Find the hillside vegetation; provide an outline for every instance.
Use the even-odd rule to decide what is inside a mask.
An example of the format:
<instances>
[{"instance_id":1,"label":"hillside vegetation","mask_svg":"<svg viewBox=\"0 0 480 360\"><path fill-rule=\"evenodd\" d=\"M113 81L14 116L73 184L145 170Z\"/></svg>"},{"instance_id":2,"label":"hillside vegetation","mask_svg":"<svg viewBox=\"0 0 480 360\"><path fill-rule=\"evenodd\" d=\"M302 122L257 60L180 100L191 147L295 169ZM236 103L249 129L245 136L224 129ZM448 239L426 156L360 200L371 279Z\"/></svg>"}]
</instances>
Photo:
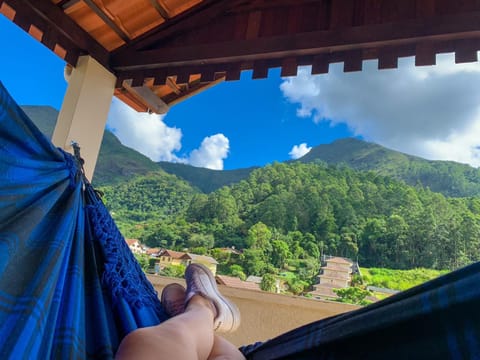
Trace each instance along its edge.
<instances>
[{"instance_id":1,"label":"hillside vegetation","mask_svg":"<svg viewBox=\"0 0 480 360\"><path fill-rule=\"evenodd\" d=\"M414 186L420 184L435 192L439 192L451 197L480 196L480 170L467 165L449 161L431 161L392 150L373 143L369 143L355 138L348 138L336 141L332 143L315 147L298 161L305 162L323 161L329 164L342 164L357 170L375 171L379 174L396 178Z\"/></svg>"},{"instance_id":2,"label":"hillside vegetation","mask_svg":"<svg viewBox=\"0 0 480 360\"><path fill-rule=\"evenodd\" d=\"M420 268L408 270L397 270L381 268L361 268L362 275L362 279L365 285L369 285L377 287L390 289L394 290L403 291L431 280L447 273L447 271L436 270Z\"/></svg>"},{"instance_id":3,"label":"hillside vegetation","mask_svg":"<svg viewBox=\"0 0 480 360\"><path fill-rule=\"evenodd\" d=\"M248 275L267 275L267 280L282 276L293 294L303 293L314 282L320 266L319 260L321 253L358 259L364 267L402 269L431 268L441 270L452 270L480 259L480 178L478 169L451 162L429 161L399 153L377 145L354 139L346 139L317 147L298 161L271 164L262 168L225 171L215 171L177 164L156 163L132 149L125 147L111 132L105 131L93 183L103 191L107 206L125 236L138 238L147 245L181 249L188 248L199 254L208 253L219 260L219 272L244 278ZM393 273L383 269L370 269L365 273L366 279L376 286L402 289L433 275L424 270L417 272ZM51 108L25 107L27 112L47 136L53 131L56 111ZM235 247L244 251L240 255L222 252L221 247Z\"/></svg>"},{"instance_id":4,"label":"hillside vegetation","mask_svg":"<svg viewBox=\"0 0 480 360\"><path fill-rule=\"evenodd\" d=\"M283 164L277 163L254 171L248 179L208 194L196 193L184 183L179 182L177 187L174 176L164 180L166 174L143 178L140 188L136 179L126 183L121 187L106 188L107 204L115 213L115 218L128 235L135 235L151 246L186 247L193 245L211 247L233 246L258 251L257 256L267 264L283 265L311 254L325 253L358 259L363 266L408 269L420 267L440 269L454 269L480 259L480 198L449 198L421 187L415 187L372 172L360 172L344 167L301 163ZM144 221L142 226L125 227L125 221ZM246 270L248 274L260 275L264 270ZM170 193L163 190L165 181L171 184ZM179 196L183 198L166 201L170 196ZM151 217L151 213L158 213L159 217Z\"/></svg>"},{"instance_id":5,"label":"hillside vegetation","mask_svg":"<svg viewBox=\"0 0 480 360\"><path fill-rule=\"evenodd\" d=\"M203 168L194 167L189 165L176 163L164 162L159 162L158 165L165 171L176 176L190 184L194 187L198 188L201 192L208 193L212 192L224 186L232 185L232 184L237 183L244 179L246 179L255 168L250 168L231 170L214 170Z\"/></svg>"}]
</instances>

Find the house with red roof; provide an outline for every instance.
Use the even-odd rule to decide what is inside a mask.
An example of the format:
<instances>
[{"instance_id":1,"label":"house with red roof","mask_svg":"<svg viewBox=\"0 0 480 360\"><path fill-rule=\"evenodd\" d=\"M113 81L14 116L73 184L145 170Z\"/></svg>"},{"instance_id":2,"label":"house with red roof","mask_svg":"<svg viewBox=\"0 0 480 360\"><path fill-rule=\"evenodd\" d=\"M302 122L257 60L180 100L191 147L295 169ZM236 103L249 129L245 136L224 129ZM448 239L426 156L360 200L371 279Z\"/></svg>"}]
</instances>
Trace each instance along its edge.
<instances>
[{"instance_id":1,"label":"house with red roof","mask_svg":"<svg viewBox=\"0 0 480 360\"><path fill-rule=\"evenodd\" d=\"M145 251L141 243L138 239L125 239L126 242L133 254L141 254L145 253Z\"/></svg>"},{"instance_id":2,"label":"house with red roof","mask_svg":"<svg viewBox=\"0 0 480 360\"><path fill-rule=\"evenodd\" d=\"M204 265L210 269L215 276L217 268L218 263L215 259L209 256L195 254L184 252L180 252L167 249L161 249L156 256L159 260L156 265L156 268L160 270L167 266L177 265L187 266L192 263L199 263Z\"/></svg>"}]
</instances>

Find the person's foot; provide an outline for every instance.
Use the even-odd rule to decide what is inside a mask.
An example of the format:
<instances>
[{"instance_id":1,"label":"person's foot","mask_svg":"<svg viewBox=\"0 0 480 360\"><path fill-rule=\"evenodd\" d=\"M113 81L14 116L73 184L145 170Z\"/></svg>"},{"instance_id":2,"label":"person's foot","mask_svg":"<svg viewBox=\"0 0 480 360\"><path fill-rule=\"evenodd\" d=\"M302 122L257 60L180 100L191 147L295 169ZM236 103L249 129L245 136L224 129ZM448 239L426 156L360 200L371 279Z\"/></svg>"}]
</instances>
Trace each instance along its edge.
<instances>
[{"instance_id":1,"label":"person's foot","mask_svg":"<svg viewBox=\"0 0 480 360\"><path fill-rule=\"evenodd\" d=\"M161 302L164 308L166 313L171 317L181 314L185 311L185 304L186 292L185 287L177 283L173 283L164 287L161 296Z\"/></svg>"},{"instance_id":2,"label":"person's foot","mask_svg":"<svg viewBox=\"0 0 480 360\"><path fill-rule=\"evenodd\" d=\"M215 311L214 318L214 330L221 332L232 332L236 330L240 324L240 312L236 306L220 294L216 284L215 278L209 269L203 265L199 264L190 264L185 271L185 277L187 284L187 294L185 302L187 304L190 299L195 295L199 295L209 300L214 306Z\"/></svg>"}]
</instances>

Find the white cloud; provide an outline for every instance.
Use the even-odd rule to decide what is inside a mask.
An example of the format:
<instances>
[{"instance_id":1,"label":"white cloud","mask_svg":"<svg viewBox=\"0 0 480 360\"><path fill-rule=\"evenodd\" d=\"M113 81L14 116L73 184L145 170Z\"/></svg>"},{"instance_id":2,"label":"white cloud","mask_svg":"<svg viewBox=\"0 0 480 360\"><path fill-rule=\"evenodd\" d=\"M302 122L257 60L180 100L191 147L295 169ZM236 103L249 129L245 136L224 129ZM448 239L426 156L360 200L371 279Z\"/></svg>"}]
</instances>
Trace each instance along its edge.
<instances>
[{"instance_id":1,"label":"white cloud","mask_svg":"<svg viewBox=\"0 0 480 360\"><path fill-rule=\"evenodd\" d=\"M309 67L300 69L297 77L285 79L281 85L284 96L290 101L299 104L297 111L298 117L311 117L315 122L328 121L332 124L345 123L357 135L391 148L431 159L453 160L480 166L480 63L455 65L451 55L437 56L437 65L430 67L415 67L412 58L401 59L398 70L378 70L376 61L364 62L363 72L343 73L343 64L332 64L328 75L311 76Z\"/></svg>"},{"instance_id":2,"label":"white cloud","mask_svg":"<svg viewBox=\"0 0 480 360\"><path fill-rule=\"evenodd\" d=\"M123 144L136 150L148 157L154 161L163 161L187 163L194 166L220 170L223 170L223 160L227 157L229 149L229 139L222 134L218 134L204 138L200 147L192 151L188 157L179 157L174 153L181 149L182 130L177 128L167 126L163 121L163 116L145 113L139 113L129 107L117 99L114 98L108 118L107 126L119 139Z\"/></svg>"},{"instance_id":3,"label":"white cloud","mask_svg":"<svg viewBox=\"0 0 480 360\"><path fill-rule=\"evenodd\" d=\"M163 116L137 112L117 99L114 99L109 113L107 125L123 144L140 152L154 161L182 161L173 153L181 149L181 143L182 133L181 129L168 127L163 121Z\"/></svg>"},{"instance_id":4,"label":"white cloud","mask_svg":"<svg viewBox=\"0 0 480 360\"><path fill-rule=\"evenodd\" d=\"M223 170L223 160L227 157L229 150L229 139L222 134L216 134L205 138L202 142L200 148L192 151L189 158L189 163L194 166L203 167L216 170Z\"/></svg>"},{"instance_id":5,"label":"white cloud","mask_svg":"<svg viewBox=\"0 0 480 360\"><path fill-rule=\"evenodd\" d=\"M303 156L309 152L312 148L313 147L308 147L306 143L302 143L299 145L294 145L289 153L290 157L293 159L297 159Z\"/></svg>"}]
</instances>

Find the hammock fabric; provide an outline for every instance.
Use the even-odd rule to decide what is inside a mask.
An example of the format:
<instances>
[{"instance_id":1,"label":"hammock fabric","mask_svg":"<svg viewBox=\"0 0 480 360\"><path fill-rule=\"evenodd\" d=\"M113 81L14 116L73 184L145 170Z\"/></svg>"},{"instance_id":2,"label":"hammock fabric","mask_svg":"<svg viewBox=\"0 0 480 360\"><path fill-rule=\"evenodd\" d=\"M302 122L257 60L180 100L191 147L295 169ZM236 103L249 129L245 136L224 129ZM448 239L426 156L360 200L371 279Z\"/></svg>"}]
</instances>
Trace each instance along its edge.
<instances>
[{"instance_id":1,"label":"hammock fabric","mask_svg":"<svg viewBox=\"0 0 480 360\"><path fill-rule=\"evenodd\" d=\"M318 359L322 360L347 359L459 359L480 359L480 262L469 266L367 307L316 322L291 331L265 343L245 347L241 350L250 360L283 359Z\"/></svg>"},{"instance_id":2,"label":"hammock fabric","mask_svg":"<svg viewBox=\"0 0 480 360\"><path fill-rule=\"evenodd\" d=\"M0 84L0 359L98 358L112 359L122 337L134 329L157 324L167 318L152 286L146 278L106 209L93 190L82 178L81 167L75 157L54 147L33 124Z\"/></svg>"},{"instance_id":3,"label":"hammock fabric","mask_svg":"<svg viewBox=\"0 0 480 360\"><path fill-rule=\"evenodd\" d=\"M123 336L138 328L158 324L167 318L155 292L137 263L102 202L83 176L80 159L54 147L33 124L0 84L0 359L83 359L87 358L112 359ZM363 309L322 320L291 331L267 342L246 346L240 349L250 359L480 359L480 262Z\"/></svg>"}]
</instances>

